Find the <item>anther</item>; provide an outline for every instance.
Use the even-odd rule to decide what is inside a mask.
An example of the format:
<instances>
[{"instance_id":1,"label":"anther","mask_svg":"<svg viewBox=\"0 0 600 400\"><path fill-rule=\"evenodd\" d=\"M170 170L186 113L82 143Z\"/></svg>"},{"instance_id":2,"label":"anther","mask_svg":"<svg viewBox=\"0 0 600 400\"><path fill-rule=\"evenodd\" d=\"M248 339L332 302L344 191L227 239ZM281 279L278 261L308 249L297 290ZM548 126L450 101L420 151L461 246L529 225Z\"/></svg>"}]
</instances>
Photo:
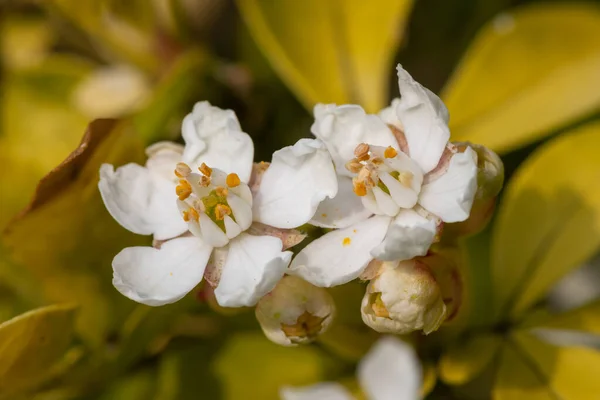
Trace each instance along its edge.
<instances>
[{"instance_id":1,"label":"anther","mask_svg":"<svg viewBox=\"0 0 600 400\"><path fill-rule=\"evenodd\" d=\"M221 221L225 218L226 215L231 215L232 212L230 207L224 204L217 204L215 208L215 216L216 220Z\"/></svg>"},{"instance_id":2,"label":"anther","mask_svg":"<svg viewBox=\"0 0 600 400\"><path fill-rule=\"evenodd\" d=\"M199 182L198 182L200 186L204 187L208 187L210 185L211 181L211 179L210 178L206 176L202 176Z\"/></svg>"},{"instance_id":3,"label":"anther","mask_svg":"<svg viewBox=\"0 0 600 400\"><path fill-rule=\"evenodd\" d=\"M179 178L187 178L191 173L191 168L186 164L182 162L178 163L177 164L174 173Z\"/></svg>"},{"instance_id":4,"label":"anther","mask_svg":"<svg viewBox=\"0 0 600 400\"><path fill-rule=\"evenodd\" d=\"M385 149L384 153L384 157L387 158L392 158L396 157L398 153L397 150L390 146L389 146Z\"/></svg>"},{"instance_id":5,"label":"anther","mask_svg":"<svg viewBox=\"0 0 600 400\"><path fill-rule=\"evenodd\" d=\"M353 179L353 189L354 193L358 196L365 196L367 193L367 188L364 182Z\"/></svg>"},{"instance_id":6,"label":"anther","mask_svg":"<svg viewBox=\"0 0 600 400\"><path fill-rule=\"evenodd\" d=\"M187 181L182 179L176 187L176 195L178 196L179 200L183 201L191 195L192 191L191 184Z\"/></svg>"},{"instance_id":7,"label":"anther","mask_svg":"<svg viewBox=\"0 0 600 400\"><path fill-rule=\"evenodd\" d=\"M345 168L349 171L353 173L357 173L362 169L363 165L357 159L353 159L351 160L345 164Z\"/></svg>"},{"instance_id":8,"label":"anther","mask_svg":"<svg viewBox=\"0 0 600 400\"><path fill-rule=\"evenodd\" d=\"M199 168L198 168L201 173L206 177L210 177L212 173L212 169L209 167L204 163L203 162Z\"/></svg>"},{"instance_id":9,"label":"anther","mask_svg":"<svg viewBox=\"0 0 600 400\"><path fill-rule=\"evenodd\" d=\"M226 182L227 186L232 187L237 187L241 182L239 176L235 173L229 173L226 178Z\"/></svg>"},{"instance_id":10,"label":"anther","mask_svg":"<svg viewBox=\"0 0 600 400\"><path fill-rule=\"evenodd\" d=\"M185 211L183 211L183 218L185 222L190 222L188 221L193 220L197 222L199 219L199 214L195 208L190 208L189 210Z\"/></svg>"},{"instance_id":11,"label":"anther","mask_svg":"<svg viewBox=\"0 0 600 400\"><path fill-rule=\"evenodd\" d=\"M229 189L219 186L215 188L215 192L218 196L222 197L226 197L228 194L228 190Z\"/></svg>"},{"instance_id":12,"label":"anther","mask_svg":"<svg viewBox=\"0 0 600 400\"><path fill-rule=\"evenodd\" d=\"M369 145L365 143L361 143L354 149L354 154L359 161L364 161L368 159L369 158L368 154L369 150Z\"/></svg>"}]
</instances>

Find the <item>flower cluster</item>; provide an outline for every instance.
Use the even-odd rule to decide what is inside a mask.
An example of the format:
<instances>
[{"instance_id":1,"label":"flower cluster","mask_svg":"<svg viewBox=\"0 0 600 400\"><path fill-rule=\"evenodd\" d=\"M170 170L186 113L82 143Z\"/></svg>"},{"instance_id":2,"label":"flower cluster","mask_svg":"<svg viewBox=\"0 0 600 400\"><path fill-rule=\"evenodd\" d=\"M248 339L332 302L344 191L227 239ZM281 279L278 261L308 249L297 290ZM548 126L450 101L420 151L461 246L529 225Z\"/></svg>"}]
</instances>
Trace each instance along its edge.
<instances>
[{"instance_id":1,"label":"flower cluster","mask_svg":"<svg viewBox=\"0 0 600 400\"><path fill-rule=\"evenodd\" d=\"M423 259L440 239L444 225L468 220L474 201L481 190L481 176L497 181L497 174L481 174L484 163L477 155L489 150L449 142L448 113L442 101L398 66L400 97L377 115L367 114L359 105L316 105L311 131L315 138L303 139L274 153L270 162L254 163L254 148L250 136L243 132L234 113L200 101L182 123L183 144L160 142L147 148L147 165L127 164L116 169L111 165L101 166L99 188L108 211L124 227L137 234L153 235L153 246L124 248L113 260L114 286L124 295L141 303L156 306L178 301L202 281L210 286L218 304L225 307L256 306L257 318L268 338L283 345L294 345L312 340L328 328L336 309L325 288L343 284L358 278L369 281L361 310L364 322L379 332L405 333L422 328L426 334L436 329L448 316L449 308L435 269ZM307 223L322 229L311 229L325 233L294 254L294 246L304 240Z\"/></svg>"}]
</instances>

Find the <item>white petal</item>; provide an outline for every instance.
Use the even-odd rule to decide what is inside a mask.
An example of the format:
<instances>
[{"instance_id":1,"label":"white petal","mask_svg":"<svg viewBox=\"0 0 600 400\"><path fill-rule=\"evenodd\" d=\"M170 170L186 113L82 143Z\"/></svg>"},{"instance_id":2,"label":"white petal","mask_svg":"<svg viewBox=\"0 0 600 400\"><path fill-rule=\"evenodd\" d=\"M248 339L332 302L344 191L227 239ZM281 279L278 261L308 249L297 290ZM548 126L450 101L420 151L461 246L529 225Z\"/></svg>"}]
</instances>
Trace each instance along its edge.
<instances>
[{"instance_id":1,"label":"white petal","mask_svg":"<svg viewBox=\"0 0 600 400\"><path fill-rule=\"evenodd\" d=\"M224 218L224 223L227 237L230 239L234 238L242 232L242 231L241 227L229 216L227 214Z\"/></svg>"},{"instance_id":2,"label":"white petal","mask_svg":"<svg viewBox=\"0 0 600 400\"><path fill-rule=\"evenodd\" d=\"M341 384L334 382L324 382L313 385L301 387L294 387L286 386L281 388L279 393L282 400L354 400L354 398L350 392Z\"/></svg>"},{"instance_id":3,"label":"white petal","mask_svg":"<svg viewBox=\"0 0 600 400\"><path fill-rule=\"evenodd\" d=\"M113 284L119 292L131 299L147 305L156 306L172 303L182 298L201 281L206 265L211 253L212 248L195 237L186 237L173 239L163 243L160 249L149 247L134 247L126 248L114 257L112 264L113 268Z\"/></svg>"},{"instance_id":4,"label":"white petal","mask_svg":"<svg viewBox=\"0 0 600 400\"><path fill-rule=\"evenodd\" d=\"M277 228L293 228L307 223L315 213L321 201L327 197L332 198L336 195L338 188L337 177L329 154L325 146L321 141L313 139L300 139L295 145L286 147L274 153L271 164L262 176L262 180L254 199L253 212L254 220Z\"/></svg>"},{"instance_id":5,"label":"white petal","mask_svg":"<svg viewBox=\"0 0 600 400\"><path fill-rule=\"evenodd\" d=\"M468 146L465 152L456 154L452 156L448 169L444 174L434 181L423 186L419 199L419 203L426 209L440 218L445 222L457 222L466 220L469 216L477 188L477 154Z\"/></svg>"},{"instance_id":6,"label":"white petal","mask_svg":"<svg viewBox=\"0 0 600 400\"><path fill-rule=\"evenodd\" d=\"M183 156L183 161L195 165L199 165L203 162L212 168L217 168L229 173L237 173L242 182L248 182L251 172L254 153L253 143L250 137L242 131L236 116L233 111L211 106L207 101L196 103L193 111L184 118L182 126L182 135L186 144Z\"/></svg>"},{"instance_id":7,"label":"white petal","mask_svg":"<svg viewBox=\"0 0 600 400\"><path fill-rule=\"evenodd\" d=\"M374 195L372 191L368 191L366 195L360 197L362 203L365 208L369 210L369 211L374 214L379 215L385 214L383 212L378 205Z\"/></svg>"},{"instance_id":8,"label":"white petal","mask_svg":"<svg viewBox=\"0 0 600 400\"><path fill-rule=\"evenodd\" d=\"M243 231L248 229L252 223L252 210L251 205L241 198L230 192L227 196L227 204L231 207L233 215L236 221Z\"/></svg>"},{"instance_id":9,"label":"white petal","mask_svg":"<svg viewBox=\"0 0 600 400\"><path fill-rule=\"evenodd\" d=\"M373 258L370 254L371 250L382 242L391 218L384 216L375 216L344 229L332 231L313 241L297 254L291 263L289 273L300 277L317 286L324 287L334 286L346 283L358 277Z\"/></svg>"},{"instance_id":10,"label":"white petal","mask_svg":"<svg viewBox=\"0 0 600 400\"><path fill-rule=\"evenodd\" d=\"M405 208L412 208L417 203L418 197L418 192L417 192L411 188L406 187L396 179L386 172L379 173L380 180L386 185L394 202L400 207Z\"/></svg>"},{"instance_id":11,"label":"white petal","mask_svg":"<svg viewBox=\"0 0 600 400\"><path fill-rule=\"evenodd\" d=\"M379 116L386 124L393 125L400 129L403 129L402 124L397 115L396 109L400 100L399 98L394 98L389 106L382 110L378 114Z\"/></svg>"},{"instance_id":12,"label":"white petal","mask_svg":"<svg viewBox=\"0 0 600 400\"><path fill-rule=\"evenodd\" d=\"M389 194L385 193L382 189L378 187L374 187L372 190L376 201L379 208L384 214L392 217L396 215L400 209L396 203Z\"/></svg>"},{"instance_id":13,"label":"white petal","mask_svg":"<svg viewBox=\"0 0 600 400\"><path fill-rule=\"evenodd\" d=\"M136 164L128 164L120 167L115 171L113 165L103 164L100 169L100 178L98 186L105 205L112 217L121 225L132 232L143 235L154 234L154 239L163 240L178 236L187 230L187 224L183 221L176 204L175 186L173 182L152 174L148 169Z\"/></svg>"},{"instance_id":14,"label":"white petal","mask_svg":"<svg viewBox=\"0 0 600 400\"><path fill-rule=\"evenodd\" d=\"M392 132L378 116L367 114L359 105L346 105L338 106L334 104L317 104L314 108L315 121L311 127L311 132L325 143L335 164L337 175L352 176L350 172L346 170L345 164L353 158L356 146L361 143L365 143L373 145L398 147L398 144Z\"/></svg>"},{"instance_id":15,"label":"white petal","mask_svg":"<svg viewBox=\"0 0 600 400\"><path fill-rule=\"evenodd\" d=\"M367 218L372 214L363 204L360 197L354 194L352 180L344 176L338 176L338 191L336 195L333 199L326 199L321 202L310 222L312 224L320 227L329 228L344 228Z\"/></svg>"},{"instance_id":16,"label":"white petal","mask_svg":"<svg viewBox=\"0 0 600 400\"><path fill-rule=\"evenodd\" d=\"M252 306L263 296L274 288L278 281L282 278L291 259L292 253L288 251L282 252L282 243L280 239L268 236L254 236L243 233L229 243L229 249L220 280L215 292L216 299L221 306L230 307Z\"/></svg>"},{"instance_id":17,"label":"white petal","mask_svg":"<svg viewBox=\"0 0 600 400\"><path fill-rule=\"evenodd\" d=\"M417 356L412 348L401 340L391 336L386 336L379 340L371 349L358 365L357 372L359 382L368 398L372 400L415 400L420 398L420 391L422 376L421 367Z\"/></svg>"},{"instance_id":18,"label":"white petal","mask_svg":"<svg viewBox=\"0 0 600 400\"><path fill-rule=\"evenodd\" d=\"M148 158L146 162L146 166L152 173L166 179L164 180L176 181L176 176L174 172L176 166L181 160L184 147L177 143L166 141L158 142L150 146L146 150L146 154Z\"/></svg>"},{"instance_id":19,"label":"white petal","mask_svg":"<svg viewBox=\"0 0 600 400\"><path fill-rule=\"evenodd\" d=\"M371 251L371 255L376 258L384 261L405 260L410 259L416 256L425 256L432 243L436 234L436 225L434 221L421 216L414 211L403 209L389 226L387 233L383 242Z\"/></svg>"},{"instance_id":20,"label":"white petal","mask_svg":"<svg viewBox=\"0 0 600 400\"><path fill-rule=\"evenodd\" d=\"M215 222L209 217L204 213L200 213L199 217L199 222L203 240L213 247L222 247L228 244L229 240L227 236Z\"/></svg>"},{"instance_id":21,"label":"white petal","mask_svg":"<svg viewBox=\"0 0 600 400\"><path fill-rule=\"evenodd\" d=\"M437 96L414 80L399 64L397 67L401 97L397 105L396 110L398 117L402 123L411 158L417 162L425 173L435 168L451 135L448 126L448 112L444 104Z\"/></svg>"}]
</instances>

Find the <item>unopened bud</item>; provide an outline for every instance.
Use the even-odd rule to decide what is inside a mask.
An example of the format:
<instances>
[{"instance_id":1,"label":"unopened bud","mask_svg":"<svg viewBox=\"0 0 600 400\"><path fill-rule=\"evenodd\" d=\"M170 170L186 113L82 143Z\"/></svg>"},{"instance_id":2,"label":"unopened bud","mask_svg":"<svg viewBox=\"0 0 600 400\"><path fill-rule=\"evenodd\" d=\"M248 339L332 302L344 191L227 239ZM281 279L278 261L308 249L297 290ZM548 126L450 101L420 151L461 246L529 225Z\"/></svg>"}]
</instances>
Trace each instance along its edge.
<instances>
[{"instance_id":1,"label":"unopened bud","mask_svg":"<svg viewBox=\"0 0 600 400\"><path fill-rule=\"evenodd\" d=\"M270 293L263 297L256 306L256 317L266 337L275 343L286 346L293 346L311 342L327 330L333 319L335 312L335 305L333 299L325 289L317 287L295 276L285 276Z\"/></svg>"},{"instance_id":2,"label":"unopened bud","mask_svg":"<svg viewBox=\"0 0 600 400\"><path fill-rule=\"evenodd\" d=\"M413 259L408 261L383 263L376 278L370 281L361 306L361 312L364 323L376 331L383 333L406 334L418 330L423 330L426 335L438 329L446 317L447 312L438 283L427 266L423 263Z\"/></svg>"},{"instance_id":3,"label":"unopened bud","mask_svg":"<svg viewBox=\"0 0 600 400\"><path fill-rule=\"evenodd\" d=\"M504 178L504 166L499 156L489 149L481 145L469 143L453 143L459 148L469 145L477 154L478 165L477 184L477 191L475 195L469 218L465 221L454 224L450 224L447 233L447 237L452 237L476 234L482 230L489 222L495 209L496 198L503 186Z\"/></svg>"}]
</instances>

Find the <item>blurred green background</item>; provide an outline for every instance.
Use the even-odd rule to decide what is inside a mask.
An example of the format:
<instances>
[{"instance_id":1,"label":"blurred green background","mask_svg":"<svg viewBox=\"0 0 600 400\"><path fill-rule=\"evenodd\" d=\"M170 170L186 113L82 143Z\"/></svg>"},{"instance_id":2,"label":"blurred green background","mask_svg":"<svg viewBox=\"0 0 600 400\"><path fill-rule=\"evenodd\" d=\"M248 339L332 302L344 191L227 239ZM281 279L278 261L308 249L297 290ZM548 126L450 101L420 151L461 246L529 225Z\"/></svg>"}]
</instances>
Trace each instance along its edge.
<instances>
[{"instance_id":1,"label":"blurred green background","mask_svg":"<svg viewBox=\"0 0 600 400\"><path fill-rule=\"evenodd\" d=\"M290 350L264 340L251 310L220 310L202 290L174 305L154 309L128 301L112 287L110 260L122 247L150 242L120 229L104 209L96 189L98 166L103 163L143 162L143 147L160 139L179 140L181 120L197 100L235 111L244 130L255 140L256 160L270 160L271 152L310 135L311 107L317 102L358 103L374 114L398 96L394 65L401 63L419 82L441 96L450 110L453 139L476 141L500 153L506 165L507 195L499 200L499 217L480 235L451 244L464 253L468 303L458 323L427 338L416 336L425 371L424 390L432 398L536 398L593 399L600 389L593 381L600 368L597 353L559 353L510 332L525 323L599 335L598 302L563 324L547 316L594 299L600 286L596 264L577 270L599 251L600 169L595 151L600 148L600 1L422 0L345 1L341 0L82 0L4 1L0 3L1 74L0 79L0 226L4 230L0 252L0 323L32 309L49 306L0 326L0 361L0 386L0 399L183 399L190 398L275 399L280 385L303 385L325 380L340 380L360 396L354 377L355 364L378 336L361 324L358 306L365 288L358 282L332 289L341 312L336 327L316 344ZM118 118L118 123L95 125L80 155L37 183L77 148L90 121L98 118ZM528 342L530 362L515 360L513 343ZM550 354L570 368L545 370L532 364L551 365ZM461 348L480 334L485 338L481 348ZM551 248L556 254L540 256L537 252ZM573 366L577 359L587 375ZM557 282L573 271L570 280Z\"/></svg>"}]
</instances>

